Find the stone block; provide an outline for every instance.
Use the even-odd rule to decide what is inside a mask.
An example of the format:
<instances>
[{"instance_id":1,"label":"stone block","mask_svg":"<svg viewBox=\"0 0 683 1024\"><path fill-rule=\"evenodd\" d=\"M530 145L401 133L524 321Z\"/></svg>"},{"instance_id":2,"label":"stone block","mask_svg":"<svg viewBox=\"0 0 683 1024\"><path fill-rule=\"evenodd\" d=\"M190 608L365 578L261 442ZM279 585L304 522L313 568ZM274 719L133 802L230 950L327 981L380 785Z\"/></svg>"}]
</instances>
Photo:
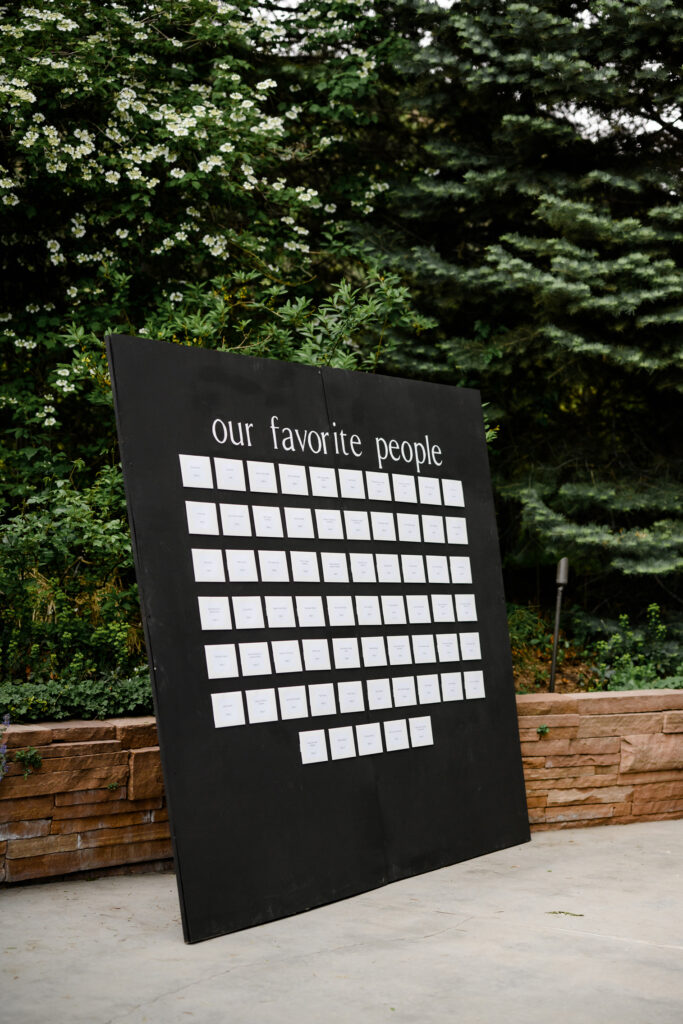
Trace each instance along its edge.
<instances>
[{"instance_id":1,"label":"stone block","mask_svg":"<svg viewBox=\"0 0 683 1024\"><path fill-rule=\"evenodd\" d=\"M516 696L518 716L539 715L546 715L555 714L559 715L576 713L578 709L578 699L576 694L527 694Z\"/></svg>"},{"instance_id":2,"label":"stone block","mask_svg":"<svg viewBox=\"0 0 683 1024\"><path fill-rule=\"evenodd\" d=\"M620 752L621 741L620 737L602 737L580 738L573 739L570 745L570 752L573 754L589 754L612 753Z\"/></svg>"},{"instance_id":3,"label":"stone block","mask_svg":"<svg viewBox=\"0 0 683 1024\"><path fill-rule=\"evenodd\" d=\"M620 768L621 773L665 770L670 769L683 769L683 734L661 734L655 735L626 735L622 738Z\"/></svg>"},{"instance_id":4,"label":"stone block","mask_svg":"<svg viewBox=\"0 0 683 1024\"><path fill-rule=\"evenodd\" d=\"M539 725L547 725L551 731L555 728L569 728L578 727L581 717L577 714L548 714L544 715L542 721L539 721L538 715L518 715L518 723L520 730L525 729L532 729L535 731Z\"/></svg>"},{"instance_id":5,"label":"stone block","mask_svg":"<svg viewBox=\"0 0 683 1024\"><path fill-rule=\"evenodd\" d=\"M616 765L620 763L620 753L605 753L599 754L576 754L558 755L547 759L547 767L563 768L574 766L582 766L586 767L595 766Z\"/></svg>"},{"instance_id":6,"label":"stone block","mask_svg":"<svg viewBox=\"0 0 683 1024\"><path fill-rule=\"evenodd\" d=\"M618 815L623 815L632 813L632 800L626 800L622 802L616 802L613 806L612 818Z\"/></svg>"},{"instance_id":7,"label":"stone block","mask_svg":"<svg viewBox=\"0 0 683 1024\"><path fill-rule=\"evenodd\" d=\"M65 742L53 743L49 745L35 748L43 759L61 758L88 755L110 753L120 751L122 744L117 740L96 740L90 741L69 743Z\"/></svg>"},{"instance_id":8,"label":"stone block","mask_svg":"<svg viewBox=\"0 0 683 1024\"><path fill-rule=\"evenodd\" d=\"M520 742L538 742L539 746L539 750L546 748L549 742L562 739L573 739L577 734L577 726L564 728L562 727L550 727L548 733L538 735L537 728L519 729Z\"/></svg>"},{"instance_id":9,"label":"stone block","mask_svg":"<svg viewBox=\"0 0 683 1024\"><path fill-rule=\"evenodd\" d=\"M545 763L545 756L527 756L522 758L524 769L539 768L544 767Z\"/></svg>"},{"instance_id":10,"label":"stone block","mask_svg":"<svg viewBox=\"0 0 683 1024\"><path fill-rule=\"evenodd\" d=\"M547 755L556 754L567 754L569 751L569 739L557 739L557 740L545 738L543 742L542 749L543 754ZM541 747L535 742L522 742L521 747L522 755L525 756L541 753Z\"/></svg>"},{"instance_id":11,"label":"stone block","mask_svg":"<svg viewBox=\"0 0 683 1024\"><path fill-rule=\"evenodd\" d=\"M601 821L611 819L613 812L610 804L581 804L546 808L546 822L584 822L592 819Z\"/></svg>"},{"instance_id":12,"label":"stone block","mask_svg":"<svg viewBox=\"0 0 683 1024\"><path fill-rule=\"evenodd\" d=\"M683 769L677 770L673 769L666 771L640 772L626 773L620 781L630 784L638 784L643 783L648 784L658 782L683 781Z\"/></svg>"},{"instance_id":13,"label":"stone block","mask_svg":"<svg viewBox=\"0 0 683 1024\"><path fill-rule=\"evenodd\" d=\"M49 831L53 834L85 833L102 829L123 828L136 825L155 823L166 820L161 811L145 810L139 810L126 813L116 814L109 813L100 815L77 818L62 818L53 820ZM110 810L114 805L103 805Z\"/></svg>"},{"instance_id":14,"label":"stone block","mask_svg":"<svg viewBox=\"0 0 683 1024\"><path fill-rule=\"evenodd\" d=\"M550 780L538 781L527 781L526 786L528 792L533 792L544 789L549 790L594 789L619 785L621 780L617 774L598 776L592 774L578 777L559 778ZM630 786L627 778L623 784Z\"/></svg>"},{"instance_id":15,"label":"stone block","mask_svg":"<svg viewBox=\"0 0 683 1024\"><path fill-rule=\"evenodd\" d=\"M128 787L128 792L130 799L134 800L160 796L163 792L163 781L159 750L158 746L132 750L129 755L130 775Z\"/></svg>"},{"instance_id":16,"label":"stone block","mask_svg":"<svg viewBox=\"0 0 683 1024\"><path fill-rule=\"evenodd\" d=\"M663 733L683 733L683 710L677 711L669 711L664 713Z\"/></svg>"},{"instance_id":17,"label":"stone block","mask_svg":"<svg viewBox=\"0 0 683 1024\"><path fill-rule=\"evenodd\" d=\"M6 882L11 883L38 878L51 877L80 871L105 868L132 863L167 859L172 856L171 842L167 838L123 845L107 846L8 860Z\"/></svg>"},{"instance_id":18,"label":"stone block","mask_svg":"<svg viewBox=\"0 0 683 1024\"><path fill-rule=\"evenodd\" d=\"M119 786L126 782L128 777L128 765L104 765L106 766L68 772L46 772L40 769L25 779L21 776L7 777L2 782L3 797L9 798L49 794L62 794L70 790L80 790L110 785Z\"/></svg>"},{"instance_id":19,"label":"stone block","mask_svg":"<svg viewBox=\"0 0 683 1024\"><path fill-rule=\"evenodd\" d=\"M39 769L33 769L33 772L71 772L77 770L102 766L128 763L128 752L123 750L109 753L97 753L89 755L73 757L52 757L46 760ZM7 777L11 777L24 774L26 768L20 763L10 763L8 767Z\"/></svg>"},{"instance_id":20,"label":"stone block","mask_svg":"<svg viewBox=\"0 0 683 1024\"><path fill-rule=\"evenodd\" d=\"M580 738L605 736L609 737L622 736L633 734L650 734L661 733L663 722L663 716L658 713L646 713L613 714L606 714L583 717L577 733Z\"/></svg>"},{"instance_id":21,"label":"stone block","mask_svg":"<svg viewBox=\"0 0 683 1024\"><path fill-rule=\"evenodd\" d=\"M592 766L583 764L572 766L566 766L525 769L524 776L527 783L531 780L536 780L543 781L549 784L553 779L578 777L588 775L592 777L595 775L595 770Z\"/></svg>"},{"instance_id":22,"label":"stone block","mask_svg":"<svg viewBox=\"0 0 683 1024\"><path fill-rule=\"evenodd\" d=\"M30 858L73 850L79 846L79 835L53 835L48 834L37 838L8 840L7 859L24 858Z\"/></svg>"},{"instance_id":23,"label":"stone block","mask_svg":"<svg viewBox=\"0 0 683 1024\"><path fill-rule=\"evenodd\" d=\"M16 820L0 824L0 840L8 840L21 839L38 837L49 834L51 822L49 818L44 819Z\"/></svg>"},{"instance_id":24,"label":"stone block","mask_svg":"<svg viewBox=\"0 0 683 1024\"><path fill-rule=\"evenodd\" d=\"M113 721L115 725L117 738L127 749L136 749L157 746L158 742L156 720L152 715L138 718L118 718Z\"/></svg>"},{"instance_id":25,"label":"stone block","mask_svg":"<svg viewBox=\"0 0 683 1024\"><path fill-rule=\"evenodd\" d=\"M636 790L632 805L632 813L636 814L650 814L664 812L679 812L683 811L683 796L671 797L667 799L655 800L641 800L638 790Z\"/></svg>"},{"instance_id":26,"label":"stone block","mask_svg":"<svg viewBox=\"0 0 683 1024\"><path fill-rule=\"evenodd\" d=\"M37 747L47 745L52 742L52 731L50 727L42 724L39 725L27 724L25 725L9 725L4 734L3 741L9 749L33 746Z\"/></svg>"},{"instance_id":27,"label":"stone block","mask_svg":"<svg viewBox=\"0 0 683 1024\"><path fill-rule=\"evenodd\" d=\"M615 816L609 824L626 824L649 821L676 820L683 818L683 812L678 811L672 812L665 812L650 814L634 814L630 813L625 816Z\"/></svg>"},{"instance_id":28,"label":"stone block","mask_svg":"<svg viewBox=\"0 0 683 1024\"><path fill-rule=\"evenodd\" d=\"M622 691L590 693L577 695L577 710L582 715L637 713L647 713L678 709L683 709L683 691L677 690L655 690L651 691Z\"/></svg>"},{"instance_id":29,"label":"stone block","mask_svg":"<svg viewBox=\"0 0 683 1024\"><path fill-rule=\"evenodd\" d=\"M527 794L526 802L529 809L540 808L545 807L547 802L547 798L545 794Z\"/></svg>"},{"instance_id":30,"label":"stone block","mask_svg":"<svg viewBox=\"0 0 683 1024\"><path fill-rule=\"evenodd\" d=\"M125 800L80 804L68 804L55 806L52 814L53 820L60 820L72 818L89 818L105 816L119 817L128 813L139 811L158 810L163 807L163 801L161 797L145 800L131 801Z\"/></svg>"},{"instance_id":31,"label":"stone block","mask_svg":"<svg viewBox=\"0 0 683 1024\"><path fill-rule=\"evenodd\" d=\"M60 793L55 796L55 806L63 806L90 803L97 803L107 801L117 801L126 800L127 796L127 789L124 785L112 790L105 788L99 788L69 792Z\"/></svg>"},{"instance_id":32,"label":"stone block","mask_svg":"<svg viewBox=\"0 0 683 1024\"><path fill-rule=\"evenodd\" d=\"M672 781L637 785L635 792L634 800L662 800L668 798L674 798L683 797L683 781Z\"/></svg>"},{"instance_id":33,"label":"stone block","mask_svg":"<svg viewBox=\"0 0 683 1024\"><path fill-rule=\"evenodd\" d=\"M613 804L630 800L633 793L633 787L611 786L607 787L582 789L578 788L554 789L548 792L547 806L555 806L589 804Z\"/></svg>"},{"instance_id":34,"label":"stone block","mask_svg":"<svg viewBox=\"0 0 683 1024\"><path fill-rule=\"evenodd\" d=\"M32 797L20 799L0 799L0 823L30 819L50 817L54 807L54 801L51 795ZM0 783L0 796L4 787Z\"/></svg>"},{"instance_id":35,"label":"stone block","mask_svg":"<svg viewBox=\"0 0 683 1024\"><path fill-rule=\"evenodd\" d=\"M86 849L99 846L128 845L140 842L169 838L169 826L167 821L152 822L120 828L107 828L79 834L79 848Z\"/></svg>"},{"instance_id":36,"label":"stone block","mask_svg":"<svg viewBox=\"0 0 683 1024\"><path fill-rule=\"evenodd\" d=\"M96 740L116 740L116 726L110 721L91 721L71 720L63 723L50 723L53 742L78 742Z\"/></svg>"}]
</instances>

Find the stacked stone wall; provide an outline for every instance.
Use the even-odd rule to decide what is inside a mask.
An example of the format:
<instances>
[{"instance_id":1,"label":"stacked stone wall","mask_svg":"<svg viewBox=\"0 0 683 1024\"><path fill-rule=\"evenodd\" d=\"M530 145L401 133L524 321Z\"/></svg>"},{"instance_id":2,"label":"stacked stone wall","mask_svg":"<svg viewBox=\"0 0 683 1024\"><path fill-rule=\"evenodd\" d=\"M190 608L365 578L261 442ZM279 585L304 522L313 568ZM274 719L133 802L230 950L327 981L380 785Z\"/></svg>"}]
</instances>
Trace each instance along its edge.
<instances>
[{"instance_id":1,"label":"stacked stone wall","mask_svg":"<svg viewBox=\"0 0 683 1024\"><path fill-rule=\"evenodd\" d=\"M9 727L4 739L8 746L8 773L0 783L0 881L10 883L71 874L167 861L172 854L154 717L92 722L64 722ZM25 766L13 760L17 750L35 749L43 762L25 777Z\"/></svg>"},{"instance_id":2,"label":"stacked stone wall","mask_svg":"<svg viewBox=\"0 0 683 1024\"><path fill-rule=\"evenodd\" d=\"M69 722L9 727L5 737L8 747L8 774L0 783L0 881L8 884L80 873L166 866L172 853L154 718L149 717L98 722ZM517 702L529 817L532 831L683 817L683 691L650 691L637 693L522 695ZM25 767L13 759L17 751L34 748L43 762L25 777Z\"/></svg>"},{"instance_id":3,"label":"stacked stone wall","mask_svg":"<svg viewBox=\"0 0 683 1024\"><path fill-rule=\"evenodd\" d=\"M625 823L683 817L683 691L628 691L611 693L522 695L516 698L531 830L540 830Z\"/></svg>"}]
</instances>

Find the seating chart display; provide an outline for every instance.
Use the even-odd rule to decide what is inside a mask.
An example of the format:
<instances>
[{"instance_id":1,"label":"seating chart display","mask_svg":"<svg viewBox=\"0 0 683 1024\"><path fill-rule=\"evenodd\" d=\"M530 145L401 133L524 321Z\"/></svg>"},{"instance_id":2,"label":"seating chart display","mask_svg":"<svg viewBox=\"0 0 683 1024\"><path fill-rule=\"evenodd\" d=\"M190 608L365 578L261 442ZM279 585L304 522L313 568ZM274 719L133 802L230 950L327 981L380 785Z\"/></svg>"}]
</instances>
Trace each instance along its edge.
<instances>
[{"instance_id":1,"label":"seating chart display","mask_svg":"<svg viewBox=\"0 0 683 1024\"><path fill-rule=\"evenodd\" d=\"M264 921L529 839L497 542L479 397L469 390L249 358L114 335L108 347L133 542L156 707L185 936L191 942Z\"/></svg>"}]
</instances>

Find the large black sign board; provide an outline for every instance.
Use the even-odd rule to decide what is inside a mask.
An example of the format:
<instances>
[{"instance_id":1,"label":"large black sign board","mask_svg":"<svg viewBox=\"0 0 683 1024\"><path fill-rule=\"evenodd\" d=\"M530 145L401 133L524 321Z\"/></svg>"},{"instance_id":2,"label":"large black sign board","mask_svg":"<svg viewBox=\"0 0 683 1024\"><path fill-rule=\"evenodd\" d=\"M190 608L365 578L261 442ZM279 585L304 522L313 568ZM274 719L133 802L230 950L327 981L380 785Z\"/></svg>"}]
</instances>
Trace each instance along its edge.
<instances>
[{"instance_id":1,"label":"large black sign board","mask_svg":"<svg viewBox=\"0 0 683 1024\"><path fill-rule=\"evenodd\" d=\"M498 548L479 398L473 390L282 363L115 335L108 346L125 482L157 714L185 937L193 942L303 910L406 877L529 840Z\"/></svg>"}]
</instances>

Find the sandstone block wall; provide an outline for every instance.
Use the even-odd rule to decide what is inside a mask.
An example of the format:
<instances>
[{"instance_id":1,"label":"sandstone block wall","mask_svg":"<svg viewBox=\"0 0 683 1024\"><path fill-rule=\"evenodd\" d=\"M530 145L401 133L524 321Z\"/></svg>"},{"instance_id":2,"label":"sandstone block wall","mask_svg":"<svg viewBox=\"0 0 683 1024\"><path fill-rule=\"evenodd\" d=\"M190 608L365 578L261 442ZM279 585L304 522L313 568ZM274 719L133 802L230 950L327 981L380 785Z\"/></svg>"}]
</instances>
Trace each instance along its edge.
<instances>
[{"instance_id":1,"label":"sandstone block wall","mask_svg":"<svg viewBox=\"0 0 683 1024\"><path fill-rule=\"evenodd\" d=\"M81 872L166 862L172 855L154 718L149 717L98 722L69 722L9 727L6 736L10 771L0 783L0 883L8 884ZM636 693L526 695L516 698L531 829L543 830L683 817L683 691L645 691ZM17 749L36 748L43 763L24 779L24 768L12 759Z\"/></svg>"},{"instance_id":2,"label":"sandstone block wall","mask_svg":"<svg viewBox=\"0 0 683 1024\"><path fill-rule=\"evenodd\" d=\"M8 747L8 773L0 783L0 882L10 883L170 859L171 847L154 717L94 722L70 722L8 727L5 737ZM12 759L17 749L35 748L42 758L42 764L24 779L24 768Z\"/></svg>"},{"instance_id":3,"label":"sandstone block wall","mask_svg":"<svg viewBox=\"0 0 683 1024\"><path fill-rule=\"evenodd\" d=\"M516 698L531 831L683 817L683 691L627 691L610 693L521 695Z\"/></svg>"}]
</instances>

